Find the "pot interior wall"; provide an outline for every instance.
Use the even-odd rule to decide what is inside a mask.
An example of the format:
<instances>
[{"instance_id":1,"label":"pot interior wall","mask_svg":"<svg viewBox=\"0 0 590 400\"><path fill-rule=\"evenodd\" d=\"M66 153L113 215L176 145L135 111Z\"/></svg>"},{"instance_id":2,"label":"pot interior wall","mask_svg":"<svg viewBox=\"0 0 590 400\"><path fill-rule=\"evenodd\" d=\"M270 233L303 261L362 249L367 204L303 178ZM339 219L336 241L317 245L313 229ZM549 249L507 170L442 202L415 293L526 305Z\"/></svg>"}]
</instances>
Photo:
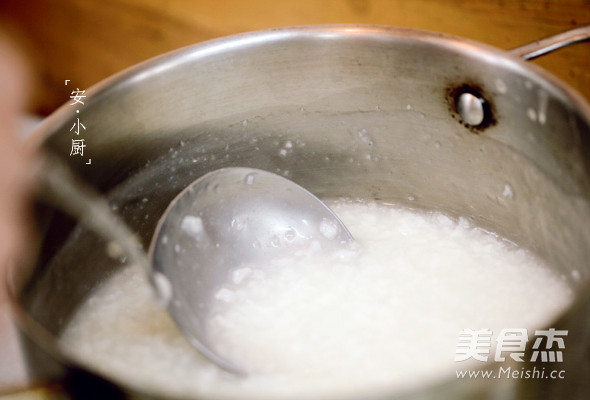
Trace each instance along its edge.
<instances>
[{"instance_id":1,"label":"pot interior wall","mask_svg":"<svg viewBox=\"0 0 590 400\"><path fill-rule=\"evenodd\" d=\"M88 183L101 189L147 247L159 216L177 193L203 173L225 166L257 167L284 175L323 198L346 197L370 199L465 217L479 226L536 252L576 287L582 287L589 275L590 244L587 158L588 116L580 113L578 104L540 74L492 49L420 32L377 28L360 27L268 32L208 43L157 59L116 77L88 92L89 96L78 117L88 126L84 136L92 165L85 165L86 159L68 158L72 136L69 128L77 116L65 105L44 129L44 148L62 156ZM25 282L20 296L27 311L52 333L58 336L82 299L126 261L107 257L104 242L83 229L64 224L64 217L46 209L40 214L49 227L33 277ZM454 109L453 90L461 86L477 90L491 106L485 130L464 127Z\"/></svg>"}]
</instances>

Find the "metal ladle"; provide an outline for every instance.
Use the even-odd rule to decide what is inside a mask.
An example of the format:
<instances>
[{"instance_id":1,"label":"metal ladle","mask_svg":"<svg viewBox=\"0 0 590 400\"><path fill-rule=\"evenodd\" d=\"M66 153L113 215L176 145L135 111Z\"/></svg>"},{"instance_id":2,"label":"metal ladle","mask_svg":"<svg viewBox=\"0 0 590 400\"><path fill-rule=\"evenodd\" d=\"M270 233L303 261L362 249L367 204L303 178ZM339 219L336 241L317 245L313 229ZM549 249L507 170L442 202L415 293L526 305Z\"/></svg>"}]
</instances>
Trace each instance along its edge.
<instances>
[{"instance_id":1,"label":"metal ladle","mask_svg":"<svg viewBox=\"0 0 590 400\"><path fill-rule=\"evenodd\" d=\"M207 333L207 320L215 298L215 293L226 280L230 279L232 271L245 264L270 265L269 261L276 257L287 257L298 251L319 245L322 251L338 250L353 241L351 234L339 219L325 204L312 194L288 179L266 171L248 168L233 167L213 171L197 179L173 200L159 221L149 251L152 268L152 278L157 291L164 297L168 310L185 336L202 354L224 369L238 374L244 371L218 355L214 350Z\"/></svg>"},{"instance_id":2,"label":"metal ladle","mask_svg":"<svg viewBox=\"0 0 590 400\"><path fill-rule=\"evenodd\" d=\"M351 234L334 213L318 198L293 182L275 174L261 170L235 167L220 169L204 175L185 188L170 204L160 219L151 243L148 258L135 234L112 212L106 200L76 178L66 166L57 159L46 155L38 169L40 195L65 210L89 228L102 236L128 255L132 263L143 266L161 304L166 307L185 337L208 359L227 371L237 374L245 374L244 370L221 357L214 351L207 333L207 321L216 290L231 276L232 271L244 263L263 265L276 257L288 257L295 252L311 247L325 251L337 250L354 241Z\"/></svg>"}]
</instances>

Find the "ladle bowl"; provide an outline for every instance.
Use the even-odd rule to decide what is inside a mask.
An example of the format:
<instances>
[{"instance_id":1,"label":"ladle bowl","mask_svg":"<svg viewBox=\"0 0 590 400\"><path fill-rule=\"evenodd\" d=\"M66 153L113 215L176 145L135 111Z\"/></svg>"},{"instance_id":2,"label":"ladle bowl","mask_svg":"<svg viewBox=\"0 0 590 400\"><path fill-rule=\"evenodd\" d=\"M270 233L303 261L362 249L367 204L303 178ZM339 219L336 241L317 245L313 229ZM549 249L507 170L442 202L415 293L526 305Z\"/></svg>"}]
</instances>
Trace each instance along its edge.
<instances>
[{"instance_id":1,"label":"ladle bowl","mask_svg":"<svg viewBox=\"0 0 590 400\"><path fill-rule=\"evenodd\" d=\"M308 191L288 179L266 171L250 168L231 167L217 170L204 175L192 183L173 200L160 219L152 240L149 253L152 267L152 283L186 338L209 359L228 371L243 374L247 372L247 366L238 366L220 356L214 351L207 333L207 321L216 292L223 283L230 279L232 272L245 266L270 266L273 259L293 257L299 252L323 251L328 253L347 248L353 241L351 234L335 214L320 200Z\"/></svg>"}]
</instances>

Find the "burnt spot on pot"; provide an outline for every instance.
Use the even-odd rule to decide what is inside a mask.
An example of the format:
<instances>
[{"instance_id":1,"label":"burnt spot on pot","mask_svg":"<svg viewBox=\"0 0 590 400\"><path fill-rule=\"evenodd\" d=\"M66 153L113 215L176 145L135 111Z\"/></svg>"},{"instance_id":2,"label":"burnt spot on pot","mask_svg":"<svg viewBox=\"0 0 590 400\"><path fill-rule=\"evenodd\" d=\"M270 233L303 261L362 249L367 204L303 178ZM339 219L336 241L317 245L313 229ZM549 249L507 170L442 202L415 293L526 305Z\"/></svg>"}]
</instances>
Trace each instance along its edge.
<instances>
[{"instance_id":1,"label":"burnt spot on pot","mask_svg":"<svg viewBox=\"0 0 590 400\"><path fill-rule=\"evenodd\" d=\"M497 121L495 117L495 108L493 103L490 99L491 97L486 94L482 87L476 84L469 84L465 83L458 86L452 86L446 89L446 97L450 112L452 117L473 133L478 134L490 127L496 125Z\"/></svg>"}]
</instances>

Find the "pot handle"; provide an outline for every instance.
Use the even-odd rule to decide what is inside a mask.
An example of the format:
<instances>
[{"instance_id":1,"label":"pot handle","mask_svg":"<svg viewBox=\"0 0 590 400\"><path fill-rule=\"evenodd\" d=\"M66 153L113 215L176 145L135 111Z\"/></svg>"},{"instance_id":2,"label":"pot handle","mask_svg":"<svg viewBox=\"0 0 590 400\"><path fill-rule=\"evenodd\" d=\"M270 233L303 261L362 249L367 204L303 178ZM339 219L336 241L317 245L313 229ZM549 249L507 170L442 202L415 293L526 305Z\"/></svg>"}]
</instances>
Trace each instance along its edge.
<instances>
[{"instance_id":1,"label":"pot handle","mask_svg":"<svg viewBox=\"0 0 590 400\"><path fill-rule=\"evenodd\" d=\"M587 25L551 36L546 38L540 39L534 42L509 50L509 53L522 58L525 60L531 60L552 52L566 46L585 41L590 41L590 25Z\"/></svg>"}]
</instances>

